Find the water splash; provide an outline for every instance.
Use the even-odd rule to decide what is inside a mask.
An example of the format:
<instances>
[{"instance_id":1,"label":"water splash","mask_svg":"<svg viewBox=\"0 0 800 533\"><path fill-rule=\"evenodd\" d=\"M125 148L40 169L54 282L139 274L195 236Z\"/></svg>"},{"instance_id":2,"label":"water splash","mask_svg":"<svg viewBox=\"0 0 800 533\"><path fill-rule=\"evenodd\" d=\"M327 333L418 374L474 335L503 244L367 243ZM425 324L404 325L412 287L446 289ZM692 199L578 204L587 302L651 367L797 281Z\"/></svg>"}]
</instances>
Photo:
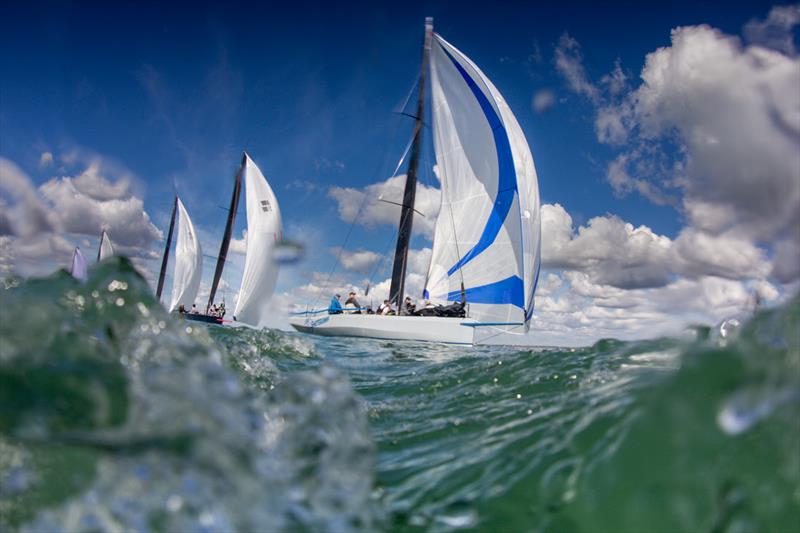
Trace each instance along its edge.
<instances>
[{"instance_id":1,"label":"water splash","mask_svg":"<svg viewBox=\"0 0 800 533\"><path fill-rule=\"evenodd\" d=\"M378 517L370 500L374 451L363 406L343 374L327 367L282 376L267 358L257 376L274 381L269 394L248 386L235 361L210 338L208 331L167 315L151 296L149 288L125 259L97 267L84 286L58 275L52 279L26 283L2 293L2 307L13 316L26 314L25 327L3 321L0 330L4 342L0 351L0 405L0 443L12 447L20 458L0 473L0 484L16 489L17 496L0 496L6 526L18 526L33 517L22 530L141 530L180 531L257 530L268 524L278 530L298 528L349 530L371 527ZM85 467L85 478L42 510L25 508L25 493L34 501L49 489L36 481L39 470L30 450L54 456L78 452ZM68 478L70 467L62 464L58 473ZM52 470L45 475L52 482Z\"/></svg>"}]
</instances>

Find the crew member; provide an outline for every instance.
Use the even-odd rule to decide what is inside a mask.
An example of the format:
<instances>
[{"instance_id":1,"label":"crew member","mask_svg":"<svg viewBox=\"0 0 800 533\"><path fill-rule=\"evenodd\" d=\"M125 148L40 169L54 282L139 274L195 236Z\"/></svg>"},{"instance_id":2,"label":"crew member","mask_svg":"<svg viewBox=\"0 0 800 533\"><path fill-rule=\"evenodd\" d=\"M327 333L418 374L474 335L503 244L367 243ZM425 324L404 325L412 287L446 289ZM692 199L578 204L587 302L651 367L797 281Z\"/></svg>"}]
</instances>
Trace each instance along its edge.
<instances>
[{"instance_id":1,"label":"crew member","mask_svg":"<svg viewBox=\"0 0 800 533\"><path fill-rule=\"evenodd\" d=\"M340 301L340 294L335 294L330 303L328 310L329 314L342 314L342 307Z\"/></svg>"},{"instance_id":2,"label":"crew member","mask_svg":"<svg viewBox=\"0 0 800 533\"><path fill-rule=\"evenodd\" d=\"M351 306L356 309L350 311L351 314L361 314L360 305L356 298L356 295L354 291L351 291L345 303L345 307Z\"/></svg>"}]
</instances>

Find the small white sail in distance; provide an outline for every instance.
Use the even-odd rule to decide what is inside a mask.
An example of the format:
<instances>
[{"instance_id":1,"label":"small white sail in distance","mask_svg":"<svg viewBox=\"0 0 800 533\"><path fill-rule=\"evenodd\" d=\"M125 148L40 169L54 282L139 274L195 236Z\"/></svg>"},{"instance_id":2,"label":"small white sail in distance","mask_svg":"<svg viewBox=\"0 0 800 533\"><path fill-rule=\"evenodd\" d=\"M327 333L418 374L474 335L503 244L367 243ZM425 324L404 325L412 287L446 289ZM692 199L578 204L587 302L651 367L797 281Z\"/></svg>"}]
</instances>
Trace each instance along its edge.
<instances>
[{"instance_id":1,"label":"small white sail in distance","mask_svg":"<svg viewBox=\"0 0 800 533\"><path fill-rule=\"evenodd\" d=\"M282 223L280 210L276 196L257 165L245 154L244 166L242 170L245 189L247 221L247 237L245 266L234 315L235 320L255 326L260 326L268 313L268 302L274 290L278 272L278 265L273 256L274 248L282 239Z\"/></svg>"},{"instance_id":2,"label":"small white sail in distance","mask_svg":"<svg viewBox=\"0 0 800 533\"><path fill-rule=\"evenodd\" d=\"M178 212L178 232L175 253L175 261L171 302L169 311L177 309L181 303L188 309L194 304L199 287L202 274L202 250L194 227L182 202L179 198L177 202Z\"/></svg>"},{"instance_id":3,"label":"small white sail in distance","mask_svg":"<svg viewBox=\"0 0 800 533\"><path fill-rule=\"evenodd\" d=\"M79 248L80 247L75 247L72 258L70 272L73 277L80 281L86 281L88 276L87 273L87 264Z\"/></svg>"},{"instance_id":4,"label":"small white sail in distance","mask_svg":"<svg viewBox=\"0 0 800 533\"><path fill-rule=\"evenodd\" d=\"M98 262L103 260L114 255L114 249L110 239L106 231L102 230L98 252L98 256L97 260Z\"/></svg>"}]
</instances>

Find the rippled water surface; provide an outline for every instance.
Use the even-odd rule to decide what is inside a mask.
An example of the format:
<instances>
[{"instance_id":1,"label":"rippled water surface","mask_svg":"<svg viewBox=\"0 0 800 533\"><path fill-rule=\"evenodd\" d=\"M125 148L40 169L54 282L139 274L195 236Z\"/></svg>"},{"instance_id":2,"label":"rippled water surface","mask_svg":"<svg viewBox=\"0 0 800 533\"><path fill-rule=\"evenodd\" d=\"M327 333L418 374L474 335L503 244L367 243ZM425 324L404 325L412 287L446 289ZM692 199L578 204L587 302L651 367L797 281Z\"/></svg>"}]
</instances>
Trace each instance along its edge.
<instances>
[{"instance_id":1,"label":"rippled water surface","mask_svg":"<svg viewBox=\"0 0 800 533\"><path fill-rule=\"evenodd\" d=\"M486 347L469 348L357 339L324 339L276 331L197 326L167 316L125 259L103 263L82 286L66 275L9 285L0 296L0 530L44 531L394 530L581 531L792 531L800 521L800 300L760 314L725 339L701 329L697 338L625 342L606 340L584 349Z\"/></svg>"}]
</instances>

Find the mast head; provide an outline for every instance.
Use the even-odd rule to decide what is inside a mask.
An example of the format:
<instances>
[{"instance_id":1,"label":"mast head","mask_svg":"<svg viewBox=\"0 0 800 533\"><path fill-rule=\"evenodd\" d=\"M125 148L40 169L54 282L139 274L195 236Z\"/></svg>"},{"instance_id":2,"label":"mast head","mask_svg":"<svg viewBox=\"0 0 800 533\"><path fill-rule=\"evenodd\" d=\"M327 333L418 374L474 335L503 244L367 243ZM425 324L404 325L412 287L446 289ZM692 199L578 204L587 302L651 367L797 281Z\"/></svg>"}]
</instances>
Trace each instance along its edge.
<instances>
[{"instance_id":1,"label":"mast head","mask_svg":"<svg viewBox=\"0 0 800 533\"><path fill-rule=\"evenodd\" d=\"M433 17L426 17L425 20L425 27L426 31L432 31L433 27Z\"/></svg>"},{"instance_id":2,"label":"mast head","mask_svg":"<svg viewBox=\"0 0 800 533\"><path fill-rule=\"evenodd\" d=\"M250 160L248 153L245 151L243 151L241 164L244 165L249 158Z\"/></svg>"}]
</instances>

